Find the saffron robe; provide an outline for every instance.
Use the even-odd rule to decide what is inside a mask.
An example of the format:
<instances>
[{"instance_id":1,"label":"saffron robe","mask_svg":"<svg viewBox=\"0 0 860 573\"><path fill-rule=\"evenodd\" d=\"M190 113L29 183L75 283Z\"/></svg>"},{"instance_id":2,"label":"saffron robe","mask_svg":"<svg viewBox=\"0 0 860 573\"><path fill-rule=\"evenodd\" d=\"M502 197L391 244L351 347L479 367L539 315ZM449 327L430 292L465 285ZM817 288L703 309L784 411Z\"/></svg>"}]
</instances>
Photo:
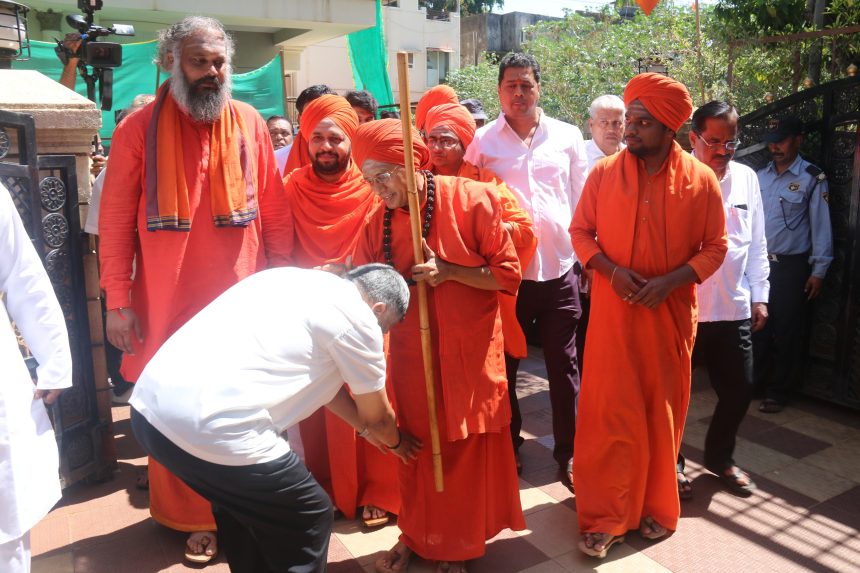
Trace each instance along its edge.
<instances>
[{"instance_id":1,"label":"saffron robe","mask_svg":"<svg viewBox=\"0 0 860 573\"><path fill-rule=\"evenodd\" d=\"M212 216L208 167L212 126L195 121L183 111L179 112L181 138L185 142L184 163L191 218L191 231L148 231L146 223L145 164L145 135L155 106L149 104L122 122L115 131L111 153L111 168L106 177L99 219L101 284L106 294L107 308L131 307L137 315L143 338L142 344L134 340L135 354L124 354L121 371L127 380L134 381L162 343L190 318L228 288L247 276L266 267L266 259L262 245L262 224L265 214L261 213L245 227L215 227ZM210 504L150 457L149 468L151 515L160 523L181 531L210 531L216 529ZM265 122L251 106L234 101L248 131L250 156L256 164L258 204L262 205L267 193L277 192L281 182ZM136 259L136 274L132 280L132 264Z\"/></svg>"},{"instance_id":2,"label":"saffron robe","mask_svg":"<svg viewBox=\"0 0 860 573\"><path fill-rule=\"evenodd\" d=\"M511 225L510 235L519 259L520 268L527 268L537 248L537 240L530 215L521 208L516 197L503 181L490 169L479 167L464 160L456 176L494 184L502 207L501 216L502 222ZM516 317L516 296L499 292L499 298L505 353L516 358L525 358L528 354L526 337Z\"/></svg>"},{"instance_id":3,"label":"saffron robe","mask_svg":"<svg viewBox=\"0 0 860 573\"><path fill-rule=\"evenodd\" d=\"M300 168L285 177L283 190L267 198L267 224L264 229L264 237L272 266L292 265L304 268L311 268L329 263L342 263L354 251L368 214L378 201L354 162L350 161L349 167L336 183L328 183L319 178L310 164ZM300 424L306 466L329 494L337 508L350 519L355 517L357 507L370 504L396 514L400 508L400 497L397 479L397 457L384 454L365 440L357 438L354 429L323 407Z\"/></svg>"},{"instance_id":4,"label":"saffron robe","mask_svg":"<svg viewBox=\"0 0 860 573\"><path fill-rule=\"evenodd\" d=\"M696 287L692 283L676 288L655 310L625 302L611 289L610 280L595 272L575 442L574 477L580 531L620 535L639 526L642 518L650 516L667 529L676 530L680 512L675 466L689 400L692 356L697 321ZM724 214L719 184L711 169L686 154L676 142L662 168L652 176L647 173L642 162L626 149L598 163L590 173L570 228L573 247L581 261L587 262L600 252L620 267L632 269L647 279L662 275L689 264L700 282L718 270L727 250Z\"/></svg>"},{"instance_id":5,"label":"saffron robe","mask_svg":"<svg viewBox=\"0 0 860 573\"><path fill-rule=\"evenodd\" d=\"M477 558L485 553L485 542L504 528L519 530L525 527L520 503L517 478L509 429L510 415L497 293L449 280L435 287L428 287L428 306L434 358L435 386L445 484L443 493L435 492L423 362L418 323L418 303L412 302L403 321L390 331L390 375L396 400L395 407L401 428L423 441L424 447L415 461L400 465L401 509L398 521L404 543L425 559L454 561ZM500 206L494 190L485 184L460 178L435 176L435 204L427 244L442 260L468 267L488 266L506 293L516 292L520 279L520 267L513 244L501 225ZM399 208L392 213L392 263L407 278L414 263L408 211ZM381 203L371 214L355 254L356 263L385 262L382 238L385 207ZM412 301L417 300L416 286L411 286Z\"/></svg>"}]
</instances>

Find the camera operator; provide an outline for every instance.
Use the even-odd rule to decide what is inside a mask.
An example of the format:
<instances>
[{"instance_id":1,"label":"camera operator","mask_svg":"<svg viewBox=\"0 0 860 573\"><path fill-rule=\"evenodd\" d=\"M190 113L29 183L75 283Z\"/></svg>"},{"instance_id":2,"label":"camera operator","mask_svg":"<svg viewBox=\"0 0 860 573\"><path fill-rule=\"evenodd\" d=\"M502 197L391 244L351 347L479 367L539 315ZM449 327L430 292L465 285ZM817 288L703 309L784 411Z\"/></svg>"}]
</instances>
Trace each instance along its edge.
<instances>
[{"instance_id":1,"label":"camera operator","mask_svg":"<svg viewBox=\"0 0 860 573\"><path fill-rule=\"evenodd\" d=\"M62 50L66 55L65 60L61 55L61 49L56 50L58 57L63 62L64 66L59 82L62 85L74 91L75 87L78 66L80 59L80 48L82 43L81 34L76 31L66 34L62 43Z\"/></svg>"}]
</instances>

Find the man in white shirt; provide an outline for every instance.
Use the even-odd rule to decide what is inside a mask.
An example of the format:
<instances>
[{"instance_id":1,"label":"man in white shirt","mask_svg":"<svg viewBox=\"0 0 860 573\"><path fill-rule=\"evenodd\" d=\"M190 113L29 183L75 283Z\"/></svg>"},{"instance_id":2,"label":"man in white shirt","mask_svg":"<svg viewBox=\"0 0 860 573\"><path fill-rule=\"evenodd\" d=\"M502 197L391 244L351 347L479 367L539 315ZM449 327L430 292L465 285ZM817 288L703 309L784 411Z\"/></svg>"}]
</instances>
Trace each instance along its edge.
<instances>
[{"instance_id":1,"label":"man in white shirt","mask_svg":"<svg viewBox=\"0 0 860 573\"><path fill-rule=\"evenodd\" d=\"M625 108L623 100L615 95L608 94L597 97L590 105L588 123L592 138L585 143L589 172L599 159L612 155L622 150L625 146L623 142L624 128L624 118Z\"/></svg>"},{"instance_id":2,"label":"man in white shirt","mask_svg":"<svg viewBox=\"0 0 860 573\"><path fill-rule=\"evenodd\" d=\"M553 422L554 457L562 470L568 467L573 454L577 399L580 381L576 353L575 332L581 312L577 277L573 270L575 257L567 230L583 188L587 166L584 142L580 130L575 126L547 117L537 105L540 95L540 66L532 55L512 52L503 58L499 66L498 93L502 112L498 118L478 130L464 158L476 166L490 169L503 179L532 218L538 246L532 261L524 271L517 302L517 318L526 333L535 321L540 333L548 375ZM523 441L519 434L522 423L516 396L516 375L520 360L505 356L512 413L511 429L515 450Z\"/></svg>"},{"instance_id":3,"label":"man in white shirt","mask_svg":"<svg viewBox=\"0 0 860 573\"><path fill-rule=\"evenodd\" d=\"M342 278L326 272L285 267L266 270L250 276L224 292L171 336L144 368L132 397L132 428L146 451L211 503L221 542L232 572L324 571L332 519L332 503L280 434L324 405L353 426L361 437L408 462L421 445L410 436L399 431L385 392L385 363L382 334L404 317L410 294L403 278L387 264L358 266Z\"/></svg>"},{"instance_id":4,"label":"man in white shirt","mask_svg":"<svg viewBox=\"0 0 860 573\"><path fill-rule=\"evenodd\" d=\"M768 318L769 272L762 200L757 176L751 168L731 160L738 145L738 113L729 103L712 101L697 109L692 118L692 128L688 136L696 158L712 168L720 181L726 220L728 251L719 270L698 286L699 320L693 355L693 366L705 366L718 399L705 441L705 467L718 476L729 491L747 497L756 486L748 474L735 465L733 457L737 432L751 401L753 386L753 358L751 333L762 330ZM683 500L692 496L692 487L683 474L684 456L679 456L678 478L679 494Z\"/></svg>"},{"instance_id":5,"label":"man in white shirt","mask_svg":"<svg viewBox=\"0 0 860 573\"><path fill-rule=\"evenodd\" d=\"M0 183L0 291L6 295L0 302L0 379L0 519L0 571L7 573L30 573L30 529L48 513L61 496L58 474L59 458L54 432L43 401L49 404L55 401L62 389L72 385L72 362L65 319L46 271L24 227L8 190ZM15 322L30 351L38 363L35 384L23 359L11 321Z\"/></svg>"}]
</instances>

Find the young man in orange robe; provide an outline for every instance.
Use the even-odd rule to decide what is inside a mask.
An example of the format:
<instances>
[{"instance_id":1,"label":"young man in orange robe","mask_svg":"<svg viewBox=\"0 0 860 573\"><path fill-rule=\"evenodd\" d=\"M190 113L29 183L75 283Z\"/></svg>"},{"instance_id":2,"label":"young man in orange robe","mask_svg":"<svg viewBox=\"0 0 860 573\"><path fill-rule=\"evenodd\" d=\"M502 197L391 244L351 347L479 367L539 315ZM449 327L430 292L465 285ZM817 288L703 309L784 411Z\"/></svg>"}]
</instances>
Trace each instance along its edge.
<instances>
[{"instance_id":1,"label":"young man in orange robe","mask_svg":"<svg viewBox=\"0 0 860 573\"><path fill-rule=\"evenodd\" d=\"M264 233L270 264L277 266L286 265L308 268L344 263L354 251L367 216L378 200L351 158L351 139L360 122L349 101L338 95L324 95L307 104L301 116L301 128L307 147L311 163L286 175L283 191L267 196L266 210L268 218ZM398 514L400 505L396 458L382 453L365 440L357 440L355 430L328 410L322 409L302 422L300 426L306 464L311 472L330 494L336 507L349 518L355 517L357 507L364 507L362 518L367 526L383 525L388 519L387 512Z\"/></svg>"},{"instance_id":2,"label":"young man in orange robe","mask_svg":"<svg viewBox=\"0 0 860 573\"><path fill-rule=\"evenodd\" d=\"M697 325L696 285L718 270L728 249L720 186L711 169L683 151L673 138L692 112L692 101L684 84L653 72L635 76L624 89L626 149L597 164L591 172L570 228L573 246L580 260L594 271L591 315L575 445L574 478L582 552L599 558L629 530L638 528L643 538L658 539L677 527L680 509L675 469L690 394L691 356Z\"/></svg>"},{"instance_id":3,"label":"young man in orange robe","mask_svg":"<svg viewBox=\"0 0 860 573\"><path fill-rule=\"evenodd\" d=\"M353 157L382 203L370 215L356 252L356 262L375 261L390 263L405 276L427 283L436 400L445 491L435 492L431 447L426 447L415 462L400 466L401 512L397 521L402 533L399 543L375 564L379 572L405 571L413 553L438 562L438 572L464 573L464 561L484 555L486 541L504 528L524 529L509 428L510 416L497 291L515 293L520 280L520 266L512 241L501 223L501 208L491 185L427 172L405 173L401 121L381 120L360 126L353 141ZM389 368L401 427L424 443L431 443L417 304L412 304L403 322L391 329ZM425 264L415 266L407 206L406 177L416 177L424 239ZM416 167L427 163L429 152L415 131L413 153Z\"/></svg>"},{"instance_id":4,"label":"young man in orange robe","mask_svg":"<svg viewBox=\"0 0 860 573\"><path fill-rule=\"evenodd\" d=\"M448 103L433 107L426 114L424 139L430 150L431 169L435 174L459 177L494 184L502 208L501 217L503 225L510 235L517 253L521 269L529 265L537 247L537 239L534 232L532 219L526 211L522 209L516 197L503 181L490 169L482 168L464 160L465 151L472 142L476 129L474 118L465 105ZM516 296L499 292L499 300L504 340L505 354L519 359L527 357L528 352L526 338L516 316ZM522 469L518 452L515 452L518 474ZM511 397L511 408L518 407L515 397Z\"/></svg>"},{"instance_id":5,"label":"young man in orange robe","mask_svg":"<svg viewBox=\"0 0 860 573\"><path fill-rule=\"evenodd\" d=\"M101 284L106 294L107 336L111 343L125 353L121 372L127 380L135 380L154 353L178 328L229 287L266 266L258 205L281 185L266 124L253 107L230 99L230 64L234 43L217 20L190 16L161 32L157 63L172 76L159 90L155 101L126 118L114 132L110 168L106 178L99 219ZM176 530L191 532L185 557L195 562L209 562L216 552L215 527L211 504L153 460L149 460L150 511L156 521Z\"/></svg>"}]
</instances>

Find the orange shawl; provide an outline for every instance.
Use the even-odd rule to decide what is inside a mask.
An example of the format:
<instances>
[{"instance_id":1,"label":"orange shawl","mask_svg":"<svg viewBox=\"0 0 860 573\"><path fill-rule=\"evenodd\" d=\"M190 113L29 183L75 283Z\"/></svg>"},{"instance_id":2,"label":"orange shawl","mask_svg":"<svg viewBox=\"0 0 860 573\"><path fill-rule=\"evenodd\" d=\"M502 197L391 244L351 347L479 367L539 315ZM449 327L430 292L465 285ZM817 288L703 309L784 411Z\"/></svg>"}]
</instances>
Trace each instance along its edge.
<instances>
[{"instance_id":1,"label":"orange shawl","mask_svg":"<svg viewBox=\"0 0 860 573\"><path fill-rule=\"evenodd\" d=\"M148 231L165 230L190 231L191 227L188 186L185 178L183 148L178 119L181 110L169 93L170 79L158 89L151 121L145 136L146 170L146 205L147 227ZM212 216L215 226L246 226L257 217L257 182L256 167L250 156L248 132L242 118L229 100L222 110L220 118L211 126L210 151L208 166Z\"/></svg>"},{"instance_id":2,"label":"orange shawl","mask_svg":"<svg viewBox=\"0 0 860 573\"><path fill-rule=\"evenodd\" d=\"M339 180L329 184L317 176L310 164L291 173L285 180L285 195L295 230L295 241L290 263L305 269L327 263L343 262L354 250L361 233L366 217L377 202L377 198L363 178L355 163L351 161L347 169Z\"/></svg>"}]
</instances>

